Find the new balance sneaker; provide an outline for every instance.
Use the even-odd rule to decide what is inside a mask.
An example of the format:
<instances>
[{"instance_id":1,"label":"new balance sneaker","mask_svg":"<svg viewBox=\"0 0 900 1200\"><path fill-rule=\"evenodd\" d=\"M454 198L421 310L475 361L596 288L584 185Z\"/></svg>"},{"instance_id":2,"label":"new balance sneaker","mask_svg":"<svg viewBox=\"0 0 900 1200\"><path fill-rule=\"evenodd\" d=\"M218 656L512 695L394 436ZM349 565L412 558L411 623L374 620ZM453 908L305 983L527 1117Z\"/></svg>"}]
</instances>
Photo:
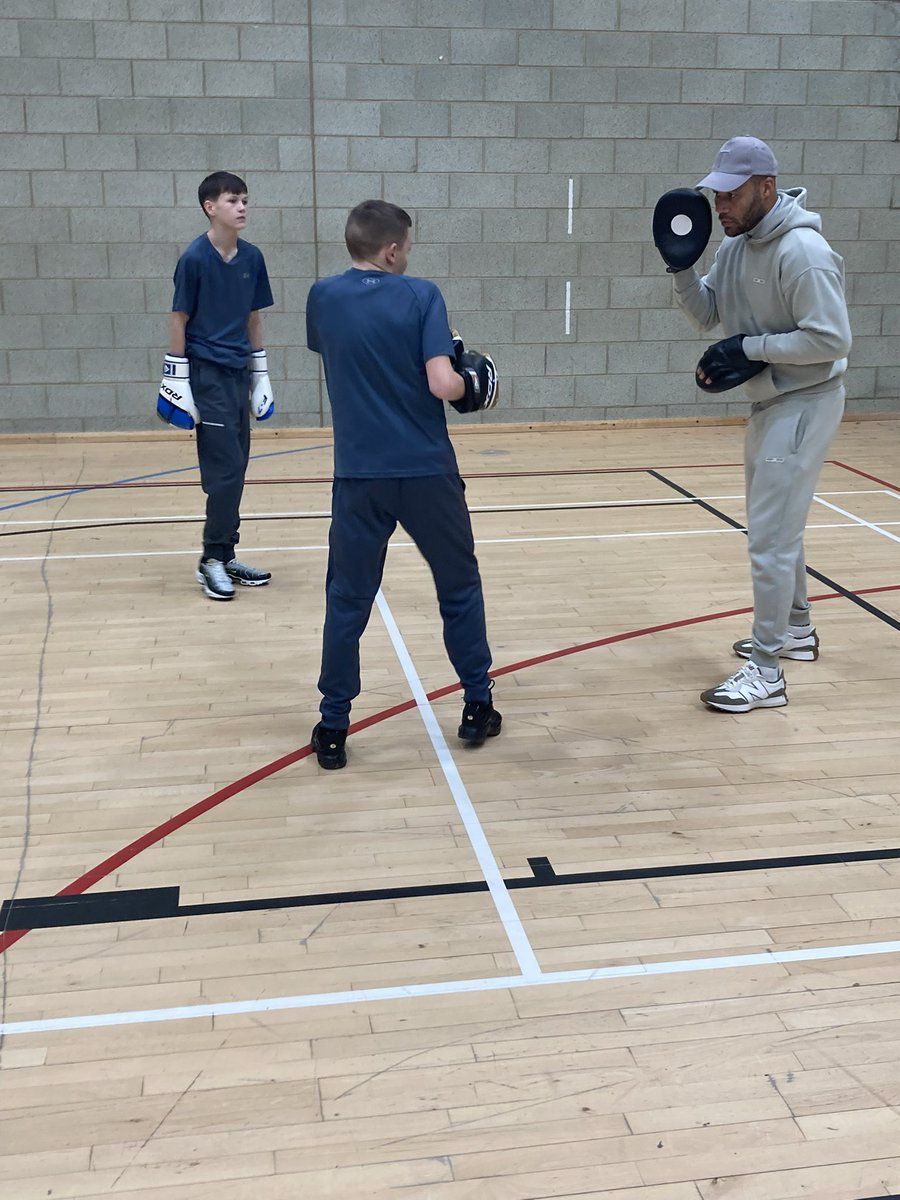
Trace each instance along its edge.
<instances>
[{"instance_id":1,"label":"new balance sneaker","mask_svg":"<svg viewBox=\"0 0 900 1200\"><path fill-rule=\"evenodd\" d=\"M502 717L489 699L487 702L467 702L464 706L457 736L474 747L481 746L487 738L496 736L501 732Z\"/></svg>"},{"instance_id":2,"label":"new balance sneaker","mask_svg":"<svg viewBox=\"0 0 900 1200\"><path fill-rule=\"evenodd\" d=\"M313 728L310 745L316 753L319 766L327 770L340 769L346 766L347 760L345 745L347 734L347 729L330 729L320 722Z\"/></svg>"},{"instance_id":3,"label":"new balance sneaker","mask_svg":"<svg viewBox=\"0 0 900 1200\"><path fill-rule=\"evenodd\" d=\"M253 587L267 585L271 579L271 573L257 569L236 559L232 559L224 565L229 579L240 585Z\"/></svg>"},{"instance_id":4,"label":"new balance sneaker","mask_svg":"<svg viewBox=\"0 0 900 1200\"><path fill-rule=\"evenodd\" d=\"M819 638L813 626L808 633L797 635L792 633L789 628L784 645L778 653L778 657L799 661L815 661L819 655ZM749 659L752 655L753 645L752 637L733 643L734 653L740 657Z\"/></svg>"},{"instance_id":5,"label":"new balance sneaker","mask_svg":"<svg viewBox=\"0 0 900 1200\"><path fill-rule=\"evenodd\" d=\"M225 565L221 561L213 559L200 559L196 573L196 578L203 588L206 595L213 599L227 601L232 600L234 596L234 587L226 571Z\"/></svg>"},{"instance_id":6,"label":"new balance sneaker","mask_svg":"<svg viewBox=\"0 0 900 1200\"><path fill-rule=\"evenodd\" d=\"M758 666L750 661L717 687L703 691L700 698L707 706L726 712L744 713L756 708L780 707L788 703L784 674L779 670L777 680L771 681L764 678Z\"/></svg>"}]
</instances>

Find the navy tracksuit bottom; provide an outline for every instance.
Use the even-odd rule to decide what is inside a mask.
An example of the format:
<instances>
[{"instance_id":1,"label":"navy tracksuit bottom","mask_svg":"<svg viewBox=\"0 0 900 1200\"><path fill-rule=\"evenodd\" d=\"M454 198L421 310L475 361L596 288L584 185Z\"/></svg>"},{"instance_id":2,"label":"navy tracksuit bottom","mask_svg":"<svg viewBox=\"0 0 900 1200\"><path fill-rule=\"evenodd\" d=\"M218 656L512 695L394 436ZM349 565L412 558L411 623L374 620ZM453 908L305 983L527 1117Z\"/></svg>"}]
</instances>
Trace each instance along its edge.
<instances>
[{"instance_id":1,"label":"navy tracksuit bottom","mask_svg":"<svg viewBox=\"0 0 900 1200\"><path fill-rule=\"evenodd\" d=\"M333 486L321 676L318 685L323 698L319 708L324 726L337 729L348 727L351 702L360 692L359 644L382 580L388 542L398 524L407 532L427 562L434 579L442 622L445 648L464 690L465 701L489 700L491 656L487 640L483 595L469 513L464 496L465 485L458 474L382 479L335 479Z\"/></svg>"},{"instance_id":2,"label":"navy tracksuit bottom","mask_svg":"<svg viewBox=\"0 0 900 1200\"><path fill-rule=\"evenodd\" d=\"M203 535L203 557L228 562L234 557L235 546L239 540L240 506L250 447L249 368L231 368L196 358L190 358L190 376L193 396L202 421L196 429L198 458L202 488L207 497L205 525Z\"/></svg>"}]
</instances>

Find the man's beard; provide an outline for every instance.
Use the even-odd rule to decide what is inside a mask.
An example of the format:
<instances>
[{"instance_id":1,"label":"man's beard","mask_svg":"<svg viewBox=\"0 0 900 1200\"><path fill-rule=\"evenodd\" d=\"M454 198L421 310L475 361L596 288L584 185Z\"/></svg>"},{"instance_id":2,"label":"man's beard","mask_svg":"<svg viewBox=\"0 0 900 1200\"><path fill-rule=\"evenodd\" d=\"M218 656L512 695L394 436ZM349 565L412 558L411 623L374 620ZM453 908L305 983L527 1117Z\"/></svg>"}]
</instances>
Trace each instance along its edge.
<instances>
[{"instance_id":1,"label":"man's beard","mask_svg":"<svg viewBox=\"0 0 900 1200\"><path fill-rule=\"evenodd\" d=\"M765 206L759 193L756 193L753 204L740 224L737 233L742 234L747 233L756 227L768 211Z\"/></svg>"}]
</instances>

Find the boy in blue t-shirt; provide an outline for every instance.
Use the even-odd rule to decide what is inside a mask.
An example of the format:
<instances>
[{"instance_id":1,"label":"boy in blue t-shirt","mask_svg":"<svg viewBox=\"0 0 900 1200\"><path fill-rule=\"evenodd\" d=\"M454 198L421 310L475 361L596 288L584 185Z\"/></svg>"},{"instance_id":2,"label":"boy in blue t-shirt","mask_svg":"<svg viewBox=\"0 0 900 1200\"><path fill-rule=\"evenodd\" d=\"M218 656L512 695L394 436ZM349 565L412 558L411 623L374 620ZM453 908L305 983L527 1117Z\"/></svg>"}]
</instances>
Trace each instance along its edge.
<instances>
[{"instance_id":1,"label":"boy in blue t-shirt","mask_svg":"<svg viewBox=\"0 0 900 1200\"><path fill-rule=\"evenodd\" d=\"M314 727L311 743L321 767L338 770L346 765L345 747L351 704L360 691L359 643L381 582L388 542L398 522L411 537L432 570L438 597L446 650L463 687L465 703L458 736L473 746L500 732L501 717L491 704L490 653L486 632L483 596L469 514L441 401L460 401L466 392L463 379L453 367L454 347L444 300L435 283L405 275L411 248L411 218L403 209L384 201L369 199L350 212L344 234L352 264L349 271L314 283L307 301L307 346L322 356L334 428L334 473L321 676L319 680L321 721Z\"/></svg>"},{"instance_id":2,"label":"boy in blue t-shirt","mask_svg":"<svg viewBox=\"0 0 900 1200\"><path fill-rule=\"evenodd\" d=\"M169 344L157 408L160 417L181 428L196 428L201 484L207 499L202 555L195 576L208 597L219 600L232 600L235 584L258 586L267 584L272 576L235 559L234 551L239 539L240 503L249 456L251 409L258 420L267 419L274 410L259 310L274 304L263 254L256 246L238 238L246 223L248 202L247 185L238 176L222 171L207 176L198 187L198 198L211 227L186 248L175 268Z\"/></svg>"}]
</instances>

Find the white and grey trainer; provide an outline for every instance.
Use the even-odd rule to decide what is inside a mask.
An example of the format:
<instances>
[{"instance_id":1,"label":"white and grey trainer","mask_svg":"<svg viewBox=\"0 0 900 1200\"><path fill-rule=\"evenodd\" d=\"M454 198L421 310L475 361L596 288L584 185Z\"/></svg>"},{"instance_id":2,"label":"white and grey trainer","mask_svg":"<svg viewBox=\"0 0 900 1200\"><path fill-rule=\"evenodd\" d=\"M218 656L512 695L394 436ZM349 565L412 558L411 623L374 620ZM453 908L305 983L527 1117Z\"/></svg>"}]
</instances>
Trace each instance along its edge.
<instances>
[{"instance_id":1,"label":"white and grey trainer","mask_svg":"<svg viewBox=\"0 0 900 1200\"><path fill-rule=\"evenodd\" d=\"M217 600L229 601L233 599L235 593L233 584L227 573L225 565L221 561L213 559L201 559L197 567L196 578L203 588L206 595L211 598Z\"/></svg>"},{"instance_id":2,"label":"white and grey trainer","mask_svg":"<svg viewBox=\"0 0 900 1200\"><path fill-rule=\"evenodd\" d=\"M263 586L269 583L271 579L271 572L259 570L235 558L224 564L225 570L230 580L243 586Z\"/></svg>"},{"instance_id":3,"label":"white and grey trainer","mask_svg":"<svg viewBox=\"0 0 900 1200\"><path fill-rule=\"evenodd\" d=\"M779 670L777 679L770 681L764 678L758 666L750 661L717 687L704 691L700 697L703 703L712 708L727 712L744 713L757 708L779 707L788 703L784 674Z\"/></svg>"},{"instance_id":4,"label":"white and grey trainer","mask_svg":"<svg viewBox=\"0 0 900 1200\"><path fill-rule=\"evenodd\" d=\"M819 639L814 626L808 633L800 634L793 634L789 628L784 645L778 652L778 657L798 661L815 661L819 655ZM753 649L753 638L747 638L733 643L733 652L740 657L750 659Z\"/></svg>"}]
</instances>

